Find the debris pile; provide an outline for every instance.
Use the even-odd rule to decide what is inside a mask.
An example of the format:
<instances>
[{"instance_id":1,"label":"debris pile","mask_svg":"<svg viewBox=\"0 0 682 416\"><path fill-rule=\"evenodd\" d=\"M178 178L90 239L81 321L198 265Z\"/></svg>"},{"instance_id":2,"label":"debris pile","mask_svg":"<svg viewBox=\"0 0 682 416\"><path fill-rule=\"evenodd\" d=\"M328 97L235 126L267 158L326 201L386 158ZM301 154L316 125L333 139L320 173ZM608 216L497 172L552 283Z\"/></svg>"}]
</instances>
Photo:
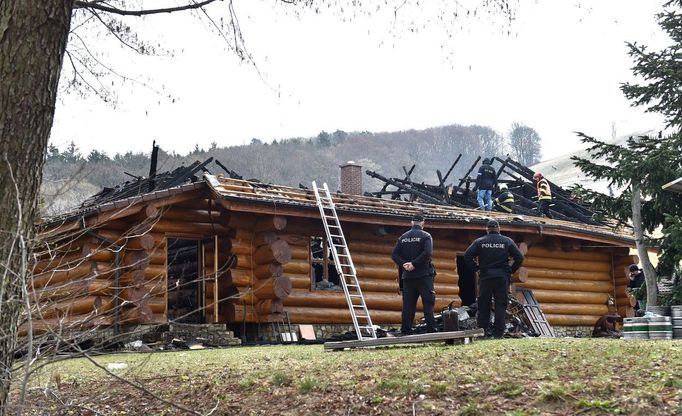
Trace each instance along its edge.
<instances>
[{"instance_id":1,"label":"debris pile","mask_svg":"<svg viewBox=\"0 0 682 416\"><path fill-rule=\"evenodd\" d=\"M404 178L395 177L389 178L370 170L365 171L367 175L384 183L380 190L373 192L366 192L365 196L372 196L380 198L389 197L394 200L416 201L441 205L450 205L460 207L478 208L476 197L476 174L475 170L481 160L480 155L473 163L462 178L454 179L448 184L448 180L453 170L462 157L461 153L443 176L440 170L436 170L439 184L418 183L410 179L417 165L413 165L408 169L403 166ZM492 160L492 165L496 170L498 184L507 184L510 192L514 195L514 213L524 215L538 216L535 199L537 192L533 176L535 171L508 157L504 159L495 156ZM549 181L551 188L553 199L550 209L553 218L595 225L604 225L597 217L597 213L592 211L591 207L577 200L569 190L564 189Z\"/></svg>"}]
</instances>

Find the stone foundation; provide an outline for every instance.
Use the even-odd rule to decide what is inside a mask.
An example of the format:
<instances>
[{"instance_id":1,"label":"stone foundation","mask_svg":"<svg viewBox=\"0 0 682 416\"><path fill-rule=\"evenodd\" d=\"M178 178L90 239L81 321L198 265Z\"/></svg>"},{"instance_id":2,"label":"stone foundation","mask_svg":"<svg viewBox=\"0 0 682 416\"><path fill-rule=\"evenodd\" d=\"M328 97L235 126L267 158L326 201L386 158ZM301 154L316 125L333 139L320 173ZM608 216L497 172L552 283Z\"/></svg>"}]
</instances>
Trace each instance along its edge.
<instances>
[{"instance_id":1,"label":"stone foundation","mask_svg":"<svg viewBox=\"0 0 682 416\"><path fill-rule=\"evenodd\" d=\"M288 326L280 324L279 326L270 324L261 324L260 326L256 325L246 325L246 338L249 341L264 342L283 342L279 334L288 332ZM330 338L335 335L343 334L350 331L354 331L353 325L341 324L312 324L317 341L323 341ZM296 334L296 337L300 340L299 324L291 324L291 331ZM380 327L386 330L391 329L399 329L400 324L382 325Z\"/></svg>"},{"instance_id":2,"label":"stone foundation","mask_svg":"<svg viewBox=\"0 0 682 416\"><path fill-rule=\"evenodd\" d=\"M594 328L591 326L553 326L553 328L557 337L569 337L582 338L591 337L592 332Z\"/></svg>"},{"instance_id":3,"label":"stone foundation","mask_svg":"<svg viewBox=\"0 0 682 416\"><path fill-rule=\"evenodd\" d=\"M233 346L241 344L241 340L235 337L233 332L227 329L225 324L183 324L173 323L168 325L168 331L162 334L162 341L169 343L175 338L185 341L195 341L207 346Z\"/></svg>"}]
</instances>

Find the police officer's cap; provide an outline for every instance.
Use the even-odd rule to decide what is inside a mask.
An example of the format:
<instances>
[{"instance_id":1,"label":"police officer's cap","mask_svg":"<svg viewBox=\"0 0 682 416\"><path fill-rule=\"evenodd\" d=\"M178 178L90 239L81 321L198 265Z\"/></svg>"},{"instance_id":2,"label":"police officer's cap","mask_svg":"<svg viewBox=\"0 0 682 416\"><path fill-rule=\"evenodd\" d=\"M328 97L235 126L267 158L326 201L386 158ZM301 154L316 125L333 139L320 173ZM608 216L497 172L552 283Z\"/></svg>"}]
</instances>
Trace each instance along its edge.
<instances>
[{"instance_id":1,"label":"police officer's cap","mask_svg":"<svg viewBox=\"0 0 682 416\"><path fill-rule=\"evenodd\" d=\"M492 219L487 222L487 227L488 229L499 228L499 224L496 220Z\"/></svg>"},{"instance_id":2,"label":"police officer's cap","mask_svg":"<svg viewBox=\"0 0 682 416\"><path fill-rule=\"evenodd\" d=\"M412 215L411 220L414 222L422 222L424 221L424 217L423 215L419 213L416 213Z\"/></svg>"}]
</instances>

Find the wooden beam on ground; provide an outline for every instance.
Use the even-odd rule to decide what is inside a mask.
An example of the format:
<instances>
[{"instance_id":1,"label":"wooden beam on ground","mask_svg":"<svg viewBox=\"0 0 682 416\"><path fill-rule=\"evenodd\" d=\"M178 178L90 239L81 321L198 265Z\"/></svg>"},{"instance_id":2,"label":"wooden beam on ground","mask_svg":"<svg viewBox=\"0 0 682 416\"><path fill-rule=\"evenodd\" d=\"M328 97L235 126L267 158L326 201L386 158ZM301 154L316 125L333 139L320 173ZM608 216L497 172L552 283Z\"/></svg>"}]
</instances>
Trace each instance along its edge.
<instances>
[{"instance_id":1,"label":"wooden beam on ground","mask_svg":"<svg viewBox=\"0 0 682 416\"><path fill-rule=\"evenodd\" d=\"M423 334L409 335L398 337L388 337L364 340L363 341L355 340L331 342L325 342L324 349L341 350L345 348L354 348L371 347L392 345L414 343L418 343L440 341L456 339L462 339L479 337L484 335L484 329L475 329L474 330L456 331L431 333Z\"/></svg>"}]
</instances>

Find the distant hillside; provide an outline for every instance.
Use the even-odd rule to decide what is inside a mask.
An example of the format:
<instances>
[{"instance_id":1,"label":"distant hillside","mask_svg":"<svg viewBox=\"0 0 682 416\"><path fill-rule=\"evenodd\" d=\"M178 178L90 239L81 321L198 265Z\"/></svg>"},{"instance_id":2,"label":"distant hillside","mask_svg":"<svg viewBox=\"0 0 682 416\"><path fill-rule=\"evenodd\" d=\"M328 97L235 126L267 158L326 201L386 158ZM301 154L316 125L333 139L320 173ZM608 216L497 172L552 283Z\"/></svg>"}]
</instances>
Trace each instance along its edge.
<instances>
[{"instance_id":1,"label":"distant hillside","mask_svg":"<svg viewBox=\"0 0 682 416\"><path fill-rule=\"evenodd\" d=\"M503 136L489 127L474 125L470 126L451 125L420 130L375 133L367 132L347 132L322 133L312 138L296 138L270 143L264 143L255 139L249 145L221 147L216 144L206 150L197 148L187 156L160 151L157 171L164 171L212 157L244 177L296 187L300 184L310 187L311 181L327 182L332 190L338 189L338 166L350 160L362 165L364 170L374 170L386 176L402 176L402 166L410 167L414 162L417 166L411 178L416 181L437 182L436 169L444 173L461 152L462 158L448 180L450 182L462 177L478 156L504 156L508 147ZM43 213L50 215L74 208L83 200L104 187L109 187L133 179L130 175L147 176L149 172L149 154L134 153L118 154L113 157L94 151L88 156L81 155L76 147L72 145L63 152L53 147L49 150L44 171L44 182L42 187ZM364 190L375 190L382 185L365 175ZM217 165L211 163L208 167L213 174L225 173Z\"/></svg>"},{"instance_id":2,"label":"distant hillside","mask_svg":"<svg viewBox=\"0 0 682 416\"><path fill-rule=\"evenodd\" d=\"M583 158L588 158L587 150L583 149L575 152L566 154L552 159L546 160L532 166L531 169L542 172L552 182L564 188L567 188L575 184L579 184L589 189L606 194L613 192L618 192L617 188L609 190L607 181L595 181L587 177L575 166L570 158L576 156ZM630 135L615 138L612 140L607 140L607 142L623 145ZM652 132L645 132L640 135L646 135Z\"/></svg>"}]
</instances>

